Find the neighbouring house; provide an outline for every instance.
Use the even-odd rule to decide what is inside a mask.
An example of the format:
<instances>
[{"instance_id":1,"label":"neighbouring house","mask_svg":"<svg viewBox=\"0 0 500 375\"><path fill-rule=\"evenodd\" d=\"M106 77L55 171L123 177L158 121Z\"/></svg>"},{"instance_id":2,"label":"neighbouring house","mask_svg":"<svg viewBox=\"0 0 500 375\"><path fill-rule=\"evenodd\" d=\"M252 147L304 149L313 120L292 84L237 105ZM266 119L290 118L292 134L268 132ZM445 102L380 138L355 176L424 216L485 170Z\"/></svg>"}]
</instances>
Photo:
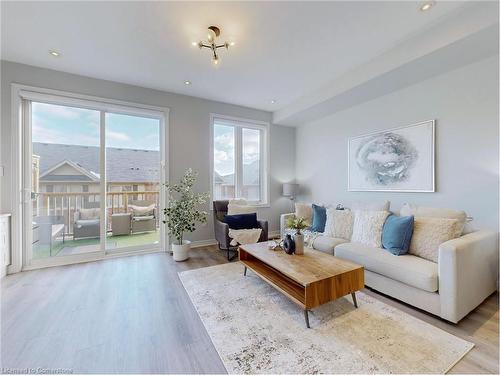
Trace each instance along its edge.
<instances>
[{"instance_id":1,"label":"neighbouring house","mask_svg":"<svg viewBox=\"0 0 500 375\"><path fill-rule=\"evenodd\" d=\"M99 193L100 175L100 158L99 147L74 145L41 143L33 142L33 174L35 191L41 193ZM107 187L106 191L111 192L144 191L158 191L160 157L159 151L117 148L106 148ZM35 173L35 168L39 169Z\"/></svg>"}]
</instances>

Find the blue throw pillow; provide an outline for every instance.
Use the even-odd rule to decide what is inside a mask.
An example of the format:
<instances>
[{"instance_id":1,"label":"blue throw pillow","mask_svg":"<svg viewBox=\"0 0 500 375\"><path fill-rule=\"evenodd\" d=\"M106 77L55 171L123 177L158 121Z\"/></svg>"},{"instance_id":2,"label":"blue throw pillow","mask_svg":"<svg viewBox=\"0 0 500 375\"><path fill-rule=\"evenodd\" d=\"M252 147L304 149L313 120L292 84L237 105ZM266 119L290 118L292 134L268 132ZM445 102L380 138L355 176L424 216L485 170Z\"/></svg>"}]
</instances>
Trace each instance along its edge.
<instances>
[{"instance_id":1,"label":"blue throw pillow","mask_svg":"<svg viewBox=\"0 0 500 375\"><path fill-rule=\"evenodd\" d=\"M224 222L228 224L230 229L250 229L259 228L257 220L257 213L247 213L249 214L227 215L224 216Z\"/></svg>"},{"instance_id":2,"label":"blue throw pillow","mask_svg":"<svg viewBox=\"0 0 500 375\"><path fill-rule=\"evenodd\" d=\"M315 232L319 232L323 233L325 229L326 219L327 218L326 213L326 209L325 207L312 204L313 213L312 218L312 224L310 230Z\"/></svg>"},{"instance_id":3,"label":"blue throw pillow","mask_svg":"<svg viewBox=\"0 0 500 375\"><path fill-rule=\"evenodd\" d=\"M395 255L403 255L408 252L413 232L414 224L414 216L402 216L390 215L386 220L383 227L382 236L382 242L383 248Z\"/></svg>"}]
</instances>

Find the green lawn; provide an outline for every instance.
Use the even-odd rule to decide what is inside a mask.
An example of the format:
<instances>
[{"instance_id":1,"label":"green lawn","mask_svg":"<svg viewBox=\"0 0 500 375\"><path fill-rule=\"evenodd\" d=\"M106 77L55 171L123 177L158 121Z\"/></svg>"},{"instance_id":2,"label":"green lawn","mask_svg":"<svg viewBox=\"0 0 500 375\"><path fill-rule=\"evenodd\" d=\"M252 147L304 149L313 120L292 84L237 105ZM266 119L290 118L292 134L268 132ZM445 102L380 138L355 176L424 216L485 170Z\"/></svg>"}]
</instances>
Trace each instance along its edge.
<instances>
[{"instance_id":1,"label":"green lawn","mask_svg":"<svg viewBox=\"0 0 500 375\"><path fill-rule=\"evenodd\" d=\"M113 249L134 246L157 243L159 242L159 230L155 232L151 232L117 236L108 235L106 243L108 249ZM99 244L99 238L88 238L90 239L65 240L64 244L60 240L52 249L52 254L50 254L50 249L49 245L43 245L35 244L33 247L33 258L37 259L41 258L45 258L58 255L64 248L71 248L89 246L97 247Z\"/></svg>"}]
</instances>

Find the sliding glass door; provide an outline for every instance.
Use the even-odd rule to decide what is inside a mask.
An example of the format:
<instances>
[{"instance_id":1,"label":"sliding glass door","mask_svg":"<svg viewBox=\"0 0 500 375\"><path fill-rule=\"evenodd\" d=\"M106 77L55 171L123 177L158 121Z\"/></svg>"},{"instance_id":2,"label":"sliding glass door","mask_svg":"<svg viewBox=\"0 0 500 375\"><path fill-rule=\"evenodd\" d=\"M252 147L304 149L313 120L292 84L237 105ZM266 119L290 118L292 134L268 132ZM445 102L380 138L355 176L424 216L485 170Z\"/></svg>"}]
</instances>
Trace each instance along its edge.
<instances>
[{"instance_id":1,"label":"sliding glass door","mask_svg":"<svg viewBox=\"0 0 500 375\"><path fill-rule=\"evenodd\" d=\"M99 252L101 228L100 222L101 188L100 111L36 102L31 102L31 141L32 179L31 183L32 199L32 259L39 259L94 252Z\"/></svg>"},{"instance_id":2,"label":"sliding glass door","mask_svg":"<svg viewBox=\"0 0 500 375\"><path fill-rule=\"evenodd\" d=\"M160 121L156 119L112 113L106 113L106 196L107 210L106 249L111 250L149 246L158 246L160 239L159 231L160 221Z\"/></svg>"},{"instance_id":3,"label":"sliding glass door","mask_svg":"<svg viewBox=\"0 0 500 375\"><path fill-rule=\"evenodd\" d=\"M164 248L165 238L161 223L162 191L166 176L165 167L165 140L164 119L161 114L139 111L133 107L115 106L108 108L102 103L80 101L72 102L52 96L45 101L43 95L40 100L23 100L24 135L23 160L24 190L29 197L24 204L24 223L29 232L24 237L25 264L32 266L51 264L63 264L93 258L105 257L106 253L154 250Z\"/></svg>"}]
</instances>

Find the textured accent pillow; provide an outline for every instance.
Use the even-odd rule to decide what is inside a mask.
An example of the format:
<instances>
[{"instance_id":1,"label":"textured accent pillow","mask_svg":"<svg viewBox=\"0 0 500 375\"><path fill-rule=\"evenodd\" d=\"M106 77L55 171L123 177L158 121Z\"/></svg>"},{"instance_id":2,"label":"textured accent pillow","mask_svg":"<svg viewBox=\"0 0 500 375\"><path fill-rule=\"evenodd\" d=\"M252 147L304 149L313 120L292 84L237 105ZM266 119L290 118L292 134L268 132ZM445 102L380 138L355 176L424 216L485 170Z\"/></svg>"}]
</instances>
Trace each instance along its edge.
<instances>
[{"instance_id":1,"label":"textured accent pillow","mask_svg":"<svg viewBox=\"0 0 500 375\"><path fill-rule=\"evenodd\" d=\"M82 220L89 220L96 219L100 217L100 208L92 208L86 209L82 208L78 211L80 211L80 217L78 217Z\"/></svg>"},{"instance_id":2,"label":"textured accent pillow","mask_svg":"<svg viewBox=\"0 0 500 375\"><path fill-rule=\"evenodd\" d=\"M128 206L134 216L148 216L153 215L155 206L155 204L152 204L148 206L144 206L130 205Z\"/></svg>"},{"instance_id":3,"label":"textured accent pillow","mask_svg":"<svg viewBox=\"0 0 500 375\"><path fill-rule=\"evenodd\" d=\"M419 206L414 204L405 203L402 207L400 211L400 216L408 216L412 215L416 217L430 217L439 218L456 219L459 221L459 225L457 226L458 236L462 235L465 225L466 225L467 215L464 211L445 208L440 208Z\"/></svg>"},{"instance_id":4,"label":"textured accent pillow","mask_svg":"<svg viewBox=\"0 0 500 375\"><path fill-rule=\"evenodd\" d=\"M414 216L402 216L390 215L385 222L382 233L382 242L383 248L395 255L403 255L408 252L413 232L414 222Z\"/></svg>"},{"instance_id":5,"label":"textured accent pillow","mask_svg":"<svg viewBox=\"0 0 500 375\"><path fill-rule=\"evenodd\" d=\"M224 215L224 222L228 224L230 229L251 229L258 228L257 217L257 213L248 213L250 214L228 215Z\"/></svg>"},{"instance_id":6,"label":"textured accent pillow","mask_svg":"<svg viewBox=\"0 0 500 375\"><path fill-rule=\"evenodd\" d=\"M354 218L353 231L351 241L360 243L379 248L382 248L381 238L383 226L387 217L390 213L386 211L366 211L360 210L354 212Z\"/></svg>"},{"instance_id":7,"label":"textured accent pillow","mask_svg":"<svg viewBox=\"0 0 500 375\"><path fill-rule=\"evenodd\" d=\"M459 236L458 229L460 226L460 222L456 219L437 218L427 217L415 217L413 236L411 241L409 253L436 263L438 262L438 248L443 243Z\"/></svg>"},{"instance_id":8,"label":"textured accent pillow","mask_svg":"<svg viewBox=\"0 0 500 375\"><path fill-rule=\"evenodd\" d=\"M327 219L326 219L324 235L336 238L340 238L350 240L352 235L354 216L353 212L349 210L344 210L328 209L326 213Z\"/></svg>"},{"instance_id":9,"label":"textured accent pillow","mask_svg":"<svg viewBox=\"0 0 500 375\"><path fill-rule=\"evenodd\" d=\"M389 211L390 209L390 201L378 201L380 202L374 201L376 202L353 202L351 209L354 211L362 210L367 211Z\"/></svg>"},{"instance_id":10,"label":"textured accent pillow","mask_svg":"<svg viewBox=\"0 0 500 375\"><path fill-rule=\"evenodd\" d=\"M311 230L314 232L318 232L322 233L325 231L326 215L326 209L325 207L314 204L312 204L312 210L313 212Z\"/></svg>"},{"instance_id":11,"label":"textured accent pillow","mask_svg":"<svg viewBox=\"0 0 500 375\"><path fill-rule=\"evenodd\" d=\"M304 218L309 226L310 224L311 226L313 213L312 209L312 205L307 203L295 203L295 216L298 218Z\"/></svg>"},{"instance_id":12,"label":"textured accent pillow","mask_svg":"<svg viewBox=\"0 0 500 375\"><path fill-rule=\"evenodd\" d=\"M257 211L255 207L247 205L233 204L231 201L228 205L228 210L227 215L235 215L252 213L256 213Z\"/></svg>"}]
</instances>

